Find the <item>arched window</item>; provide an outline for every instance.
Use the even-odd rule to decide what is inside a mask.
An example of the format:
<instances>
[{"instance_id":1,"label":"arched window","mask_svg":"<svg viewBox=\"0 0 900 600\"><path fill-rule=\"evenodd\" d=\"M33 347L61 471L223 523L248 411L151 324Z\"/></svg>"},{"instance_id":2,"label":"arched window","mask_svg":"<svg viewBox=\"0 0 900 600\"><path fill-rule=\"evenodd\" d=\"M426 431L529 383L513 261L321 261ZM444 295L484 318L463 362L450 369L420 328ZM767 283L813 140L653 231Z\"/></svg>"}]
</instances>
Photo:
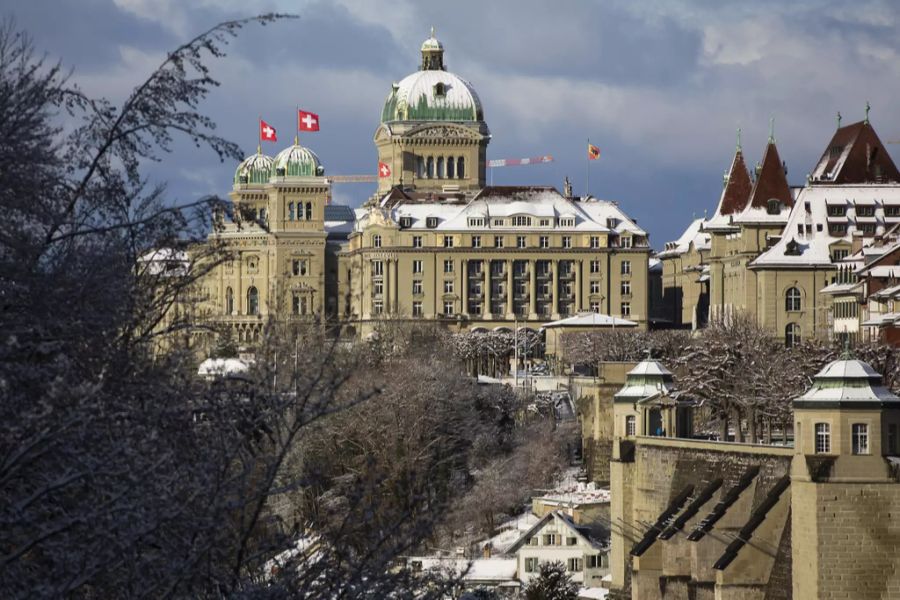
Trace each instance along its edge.
<instances>
[{"instance_id":1,"label":"arched window","mask_svg":"<svg viewBox=\"0 0 900 600\"><path fill-rule=\"evenodd\" d=\"M796 312L801 310L801 293L799 289L795 287L791 287L786 291L785 298L785 303L786 311L791 312Z\"/></svg>"},{"instance_id":2,"label":"arched window","mask_svg":"<svg viewBox=\"0 0 900 600\"><path fill-rule=\"evenodd\" d=\"M801 333L800 326L795 323L789 323L785 329L785 345L788 349L794 347L800 344L801 340Z\"/></svg>"},{"instance_id":3,"label":"arched window","mask_svg":"<svg viewBox=\"0 0 900 600\"><path fill-rule=\"evenodd\" d=\"M428 157L426 163L426 178L434 178L434 157Z\"/></svg>"},{"instance_id":4,"label":"arched window","mask_svg":"<svg viewBox=\"0 0 900 600\"><path fill-rule=\"evenodd\" d=\"M293 202L290 202L288 206L288 219L292 222L295 218L295 206Z\"/></svg>"},{"instance_id":5,"label":"arched window","mask_svg":"<svg viewBox=\"0 0 900 600\"><path fill-rule=\"evenodd\" d=\"M445 178L445 161L443 157L439 157L437 160L437 178L441 179Z\"/></svg>"},{"instance_id":6,"label":"arched window","mask_svg":"<svg viewBox=\"0 0 900 600\"><path fill-rule=\"evenodd\" d=\"M448 157L446 166L447 170L446 178L453 179L455 175L455 160L453 156Z\"/></svg>"},{"instance_id":7,"label":"arched window","mask_svg":"<svg viewBox=\"0 0 900 600\"><path fill-rule=\"evenodd\" d=\"M311 202L307 202L306 205L306 219L311 221L313 217L312 212L312 206Z\"/></svg>"},{"instance_id":8,"label":"arched window","mask_svg":"<svg viewBox=\"0 0 900 600\"><path fill-rule=\"evenodd\" d=\"M297 220L304 220L303 204L302 202L298 202L297 205Z\"/></svg>"},{"instance_id":9,"label":"arched window","mask_svg":"<svg viewBox=\"0 0 900 600\"><path fill-rule=\"evenodd\" d=\"M225 294L225 315L232 315L234 312L234 296L233 291L231 287L227 287Z\"/></svg>"},{"instance_id":10,"label":"arched window","mask_svg":"<svg viewBox=\"0 0 900 600\"><path fill-rule=\"evenodd\" d=\"M259 315L259 298L258 291L256 287L251 286L247 292L247 315Z\"/></svg>"},{"instance_id":11,"label":"arched window","mask_svg":"<svg viewBox=\"0 0 900 600\"><path fill-rule=\"evenodd\" d=\"M465 161L464 157L458 157L457 162L456 174L457 178L462 179L465 177Z\"/></svg>"},{"instance_id":12,"label":"arched window","mask_svg":"<svg viewBox=\"0 0 900 600\"><path fill-rule=\"evenodd\" d=\"M382 247L382 239L380 235L376 234L372 236L372 239L373 247L378 248Z\"/></svg>"},{"instance_id":13,"label":"arched window","mask_svg":"<svg viewBox=\"0 0 900 600\"><path fill-rule=\"evenodd\" d=\"M416 169L417 177L421 178L425 178L425 164L424 160L422 156L417 156L416 161Z\"/></svg>"}]
</instances>

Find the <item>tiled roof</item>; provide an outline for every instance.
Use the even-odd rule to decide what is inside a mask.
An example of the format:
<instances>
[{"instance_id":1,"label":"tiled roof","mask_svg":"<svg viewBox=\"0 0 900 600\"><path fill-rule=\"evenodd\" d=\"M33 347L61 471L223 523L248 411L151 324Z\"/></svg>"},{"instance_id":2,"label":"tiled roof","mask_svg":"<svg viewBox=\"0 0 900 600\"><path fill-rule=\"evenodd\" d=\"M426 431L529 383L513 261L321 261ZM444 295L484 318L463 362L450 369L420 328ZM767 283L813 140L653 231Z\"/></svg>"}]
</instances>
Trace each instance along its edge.
<instances>
[{"instance_id":1,"label":"tiled roof","mask_svg":"<svg viewBox=\"0 0 900 600\"><path fill-rule=\"evenodd\" d=\"M733 159L716 213L718 215L729 215L742 211L746 206L752 190L752 185L743 156L742 151L738 148Z\"/></svg>"},{"instance_id":2,"label":"tiled roof","mask_svg":"<svg viewBox=\"0 0 900 600\"><path fill-rule=\"evenodd\" d=\"M793 198L786 177L784 166L779 156L775 143L770 141L767 146L762 159L761 168L756 180L753 185L748 206L754 208L767 209L769 200L774 199L778 200L785 206L793 206Z\"/></svg>"},{"instance_id":3,"label":"tiled roof","mask_svg":"<svg viewBox=\"0 0 900 600\"><path fill-rule=\"evenodd\" d=\"M870 124L864 120L837 129L811 175L812 181L842 184L852 184L893 181L900 182L900 173L891 158L887 150Z\"/></svg>"}]
</instances>

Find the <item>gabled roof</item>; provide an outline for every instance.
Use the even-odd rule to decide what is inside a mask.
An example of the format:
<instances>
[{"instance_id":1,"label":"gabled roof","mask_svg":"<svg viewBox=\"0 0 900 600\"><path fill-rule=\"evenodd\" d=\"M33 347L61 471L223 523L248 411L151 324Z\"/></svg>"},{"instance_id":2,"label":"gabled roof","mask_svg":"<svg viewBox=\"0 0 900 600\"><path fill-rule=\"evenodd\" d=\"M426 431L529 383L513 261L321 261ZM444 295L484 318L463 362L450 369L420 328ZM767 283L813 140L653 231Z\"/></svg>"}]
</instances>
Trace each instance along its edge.
<instances>
[{"instance_id":1,"label":"gabled roof","mask_svg":"<svg viewBox=\"0 0 900 600\"><path fill-rule=\"evenodd\" d=\"M694 219L678 239L673 242L667 242L663 251L656 254L656 258L667 258L682 255L689 252L692 244L697 251L705 250L709 250L711 246L711 236L703 230L706 221L703 219Z\"/></svg>"},{"instance_id":2,"label":"gabled roof","mask_svg":"<svg viewBox=\"0 0 900 600\"><path fill-rule=\"evenodd\" d=\"M749 200L748 207L767 209L769 200L774 199L778 200L785 206L792 206L794 199L787 181L784 166L779 156L775 143L771 140L766 147L761 164L761 168L753 185Z\"/></svg>"},{"instance_id":3,"label":"gabled roof","mask_svg":"<svg viewBox=\"0 0 900 600\"><path fill-rule=\"evenodd\" d=\"M811 175L813 182L824 182L842 184L852 184L893 181L900 182L900 173L891 158L887 150L868 121L861 121L837 129L822 155Z\"/></svg>"},{"instance_id":4,"label":"gabled roof","mask_svg":"<svg viewBox=\"0 0 900 600\"><path fill-rule=\"evenodd\" d=\"M554 519L559 522L593 548L597 550L603 550L607 549L609 541L609 531L604 529L595 531L596 527L592 527L582 526L575 524L571 517L560 511L552 511L547 513L544 517L528 530L511 546L507 550L507 554L513 554L520 548L527 543L528 540L542 530L545 525Z\"/></svg>"}]
</instances>

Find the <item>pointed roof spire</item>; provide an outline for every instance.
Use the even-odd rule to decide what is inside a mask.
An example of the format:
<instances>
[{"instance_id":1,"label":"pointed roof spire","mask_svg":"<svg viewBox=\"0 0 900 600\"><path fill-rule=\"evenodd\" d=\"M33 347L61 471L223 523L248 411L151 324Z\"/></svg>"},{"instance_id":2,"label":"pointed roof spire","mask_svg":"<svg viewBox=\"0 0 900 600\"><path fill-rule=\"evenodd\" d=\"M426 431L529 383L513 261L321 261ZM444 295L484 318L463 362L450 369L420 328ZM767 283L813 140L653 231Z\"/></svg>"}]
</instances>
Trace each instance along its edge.
<instances>
[{"instance_id":1,"label":"pointed roof spire","mask_svg":"<svg viewBox=\"0 0 900 600\"><path fill-rule=\"evenodd\" d=\"M740 139L740 129L738 129L738 144L729 170L724 177L724 188L715 215L729 215L742 211L746 205L750 196L752 185L747 167L744 161Z\"/></svg>"},{"instance_id":2,"label":"pointed roof spire","mask_svg":"<svg viewBox=\"0 0 900 600\"><path fill-rule=\"evenodd\" d=\"M871 108L870 104L867 100L866 102L865 111L865 117L864 122L867 126L869 123L869 115Z\"/></svg>"},{"instance_id":3,"label":"pointed roof spire","mask_svg":"<svg viewBox=\"0 0 900 600\"><path fill-rule=\"evenodd\" d=\"M837 129L840 129L841 127L842 116L840 112L841 111L838 111L836 116L837 124Z\"/></svg>"},{"instance_id":4,"label":"pointed roof spire","mask_svg":"<svg viewBox=\"0 0 900 600\"><path fill-rule=\"evenodd\" d=\"M779 156L774 140L774 135L770 133L769 143L767 144L757 177L751 192L749 206L756 208L768 209L769 200L778 200L785 206L793 206L793 198L787 180L784 166Z\"/></svg>"},{"instance_id":5,"label":"pointed roof spire","mask_svg":"<svg viewBox=\"0 0 900 600\"><path fill-rule=\"evenodd\" d=\"M737 130L737 135L736 152L742 152L742 148L741 137L742 131L740 127L738 127Z\"/></svg>"},{"instance_id":6,"label":"pointed roof spire","mask_svg":"<svg viewBox=\"0 0 900 600\"><path fill-rule=\"evenodd\" d=\"M769 131L768 144L774 144L776 140L775 139L774 131L775 123L775 117L771 115L769 122Z\"/></svg>"},{"instance_id":7,"label":"pointed roof spire","mask_svg":"<svg viewBox=\"0 0 900 600\"><path fill-rule=\"evenodd\" d=\"M888 182L900 182L900 172L874 129L868 121L860 121L841 127L835 131L811 174L811 183L846 184Z\"/></svg>"}]
</instances>

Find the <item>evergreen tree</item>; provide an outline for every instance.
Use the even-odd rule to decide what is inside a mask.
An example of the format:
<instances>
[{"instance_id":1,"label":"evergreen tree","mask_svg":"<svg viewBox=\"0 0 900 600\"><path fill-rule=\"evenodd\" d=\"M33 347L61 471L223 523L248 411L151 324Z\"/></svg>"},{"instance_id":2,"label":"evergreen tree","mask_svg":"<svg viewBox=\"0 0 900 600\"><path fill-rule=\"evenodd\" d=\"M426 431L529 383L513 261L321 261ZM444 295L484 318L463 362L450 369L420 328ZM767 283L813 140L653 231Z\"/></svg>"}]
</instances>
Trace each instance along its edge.
<instances>
[{"instance_id":1,"label":"evergreen tree","mask_svg":"<svg viewBox=\"0 0 900 600\"><path fill-rule=\"evenodd\" d=\"M540 572L538 577L532 579L525 589L525 600L577 600L579 585L571 580L570 575L566 572L565 567L561 562L542 562L540 566Z\"/></svg>"},{"instance_id":2,"label":"evergreen tree","mask_svg":"<svg viewBox=\"0 0 900 600\"><path fill-rule=\"evenodd\" d=\"M224 327L218 334L216 338L216 344L211 353L211 358L238 358L238 349L234 339L232 327Z\"/></svg>"}]
</instances>

